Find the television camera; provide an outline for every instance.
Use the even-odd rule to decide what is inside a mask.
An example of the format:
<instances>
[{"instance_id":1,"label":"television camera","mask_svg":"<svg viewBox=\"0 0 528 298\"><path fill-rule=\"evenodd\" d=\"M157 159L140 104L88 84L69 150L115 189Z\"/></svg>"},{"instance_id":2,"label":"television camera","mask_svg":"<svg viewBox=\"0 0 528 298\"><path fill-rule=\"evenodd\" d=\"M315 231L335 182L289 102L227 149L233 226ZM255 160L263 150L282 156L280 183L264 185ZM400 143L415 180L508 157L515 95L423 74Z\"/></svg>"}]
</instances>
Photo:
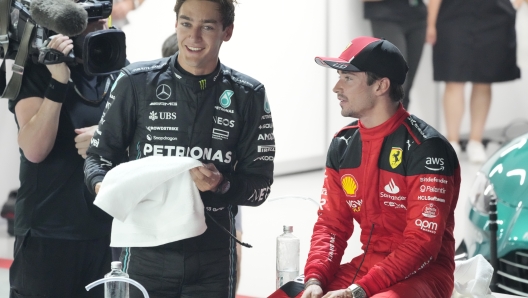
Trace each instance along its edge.
<instances>
[{"instance_id":1,"label":"television camera","mask_svg":"<svg viewBox=\"0 0 528 298\"><path fill-rule=\"evenodd\" d=\"M21 83L16 84L15 88L11 88L13 78L20 76L16 81L21 81L25 63L29 61L33 63L54 64L65 62L70 65L76 65L78 60L82 60L85 72L90 75L104 75L119 71L126 63L126 49L124 32L113 27L109 29L83 34L89 22L108 18L112 11L113 0L0 0L0 58L14 59L13 77L7 86L0 81L0 90L6 89L2 97L11 98L16 97ZM74 49L67 55L46 46L53 37L58 34L62 34L71 38L74 44Z\"/></svg>"}]
</instances>

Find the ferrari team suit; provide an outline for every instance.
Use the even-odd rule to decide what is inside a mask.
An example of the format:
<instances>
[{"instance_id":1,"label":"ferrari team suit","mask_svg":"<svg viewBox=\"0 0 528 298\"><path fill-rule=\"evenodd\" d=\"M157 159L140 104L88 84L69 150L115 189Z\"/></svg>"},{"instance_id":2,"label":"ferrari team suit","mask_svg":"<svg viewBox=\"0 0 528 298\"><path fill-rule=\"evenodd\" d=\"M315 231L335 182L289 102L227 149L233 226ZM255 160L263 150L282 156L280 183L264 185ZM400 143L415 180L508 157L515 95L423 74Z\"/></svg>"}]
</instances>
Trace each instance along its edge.
<instances>
[{"instance_id":1,"label":"ferrari team suit","mask_svg":"<svg viewBox=\"0 0 528 298\"><path fill-rule=\"evenodd\" d=\"M131 160L152 156L185 156L194 158L206 163L213 163L230 183L230 188L226 193L200 192L205 207L207 230L203 235L154 247L124 249L122 256L125 271L156 297L174 297L178 295L189 297L234 297L236 278L236 259L235 240L228 233L235 234L234 218L237 212L237 205L257 206L263 203L268 196L273 179L273 163L275 150L272 117L264 86L258 81L219 63L213 73L203 76L195 76L185 71L177 64L177 52L174 56L149 62L140 62L124 68L111 90L110 103L99 123L99 129L92 140L85 166L86 183L91 190L122 157L128 147L128 155ZM178 210L174 210L174 216L178 216Z\"/></svg>"},{"instance_id":2,"label":"ferrari team suit","mask_svg":"<svg viewBox=\"0 0 528 298\"><path fill-rule=\"evenodd\" d=\"M362 287L369 297L434 297L443 298L450 297L454 286L454 261L455 241L453 236L454 224L454 211L458 198L460 183L460 168L455 152L443 136L423 121L405 111L401 105L396 114L384 123L373 128L366 128L357 120L336 134L331 143L327 157L325 177L320 207L311 242L311 247L305 269L305 280L316 277L321 283L325 291L344 289L354 283ZM361 229L360 239L364 253L341 265L342 256L354 229L353 220L358 223Z\"/></svg>"}]
</instances>

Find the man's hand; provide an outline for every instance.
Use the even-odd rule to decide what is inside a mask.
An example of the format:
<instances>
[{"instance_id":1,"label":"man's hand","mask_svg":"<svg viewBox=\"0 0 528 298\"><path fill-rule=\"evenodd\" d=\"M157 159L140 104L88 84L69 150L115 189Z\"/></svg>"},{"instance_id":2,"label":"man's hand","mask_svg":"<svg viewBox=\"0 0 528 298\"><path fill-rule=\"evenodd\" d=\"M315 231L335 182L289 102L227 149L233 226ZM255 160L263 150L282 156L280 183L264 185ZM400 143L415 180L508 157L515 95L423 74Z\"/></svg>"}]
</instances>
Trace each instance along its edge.
<instances>
[{"instance_id":1,"label":"man's hand","mask_svg":"<svg viewBox=\"0 0 528 298\"><path fill-rule=\"evenodd\" d=\"M125 0L123 1L114 1L111 15L113 20L120 20L126 18L126 15L132 10L134 10L134 4L133 0Z\"/></svg>"},{"instance_id":2,"label":"man's hand","mask_svg":"<svg viewBox=\"0 0 528 298\"><path fill-rule=\"evenodd\" d=\"M437 33L436 26L427 26L426 31L426 43L430 43L428 44L433 45L436 43L437 39Z\"/></svg>"},{"instance_id":3,"label":"man's hand","mask_svg":"<svg viewBox=\"0 0 528 298\"><path fill-rule=\"evenodd\" d=\"M75 137L75 146L78 150L78 154L85 158L87 157L86 152L90 144L92 138L94 134L97 129L98 125L94 125L94 126L77 129L75 129L75 133L79 134Z\"/></svg>"},{"instance_id":4,"label":"man's hand","mask_svg":"<svg viewBox=\"0 0 528 298\"><path fill-rule=\"evenodd\" d=\"M95 186L95 190L96 196L100 190L102 184L103 183L99 182L98 183L97 182Z\"/></svg>"},{"instance_id":5,"label":"man's hand","mask_svg":"<svg viewBox=\"0 0 528 298\"><path fill-rule=\"evenodd\" d=\"M216 168L213 163L203 164L203 166L197 167L190 170L191 176L196 185L199 190L204 192L207 191L216 191L217 187L223 181L223 176Z\"/></svg>"},{"instance_id":6,"label":"man's hand","mask_svg":"<svg viewBox=\"0 0 528 298\"><path fill-rule=\"evenodd\" d=\"M331 291L324 295L323 298L353 298L351 291L348 289L340 289L342 290Z\"/></svg>"},{"instance_id":7,"label":"man's hand","mask_svg":"<svg viewBox=\"0 0 528 298\"><path fill-rule=\"evenodd\" d=\"M73 41L69 37L59 34L53 37L47 46L47 47L52 48L61 52L66 56L68 55L73 48ZM70 78L70 70L68 66L63 62L62 63L46 65L52 76L52 78L61 83L67 84Z\"/></svg>"},{"instance_id":8,"label":"man's hand","mask_svg":"<svg viewBox=\"0 0 528 298\"><path fill-rule=\"evenodd\" d=\"M522 0L512 0L512 4L517 11L522 5L524 1ZM528 3L528 0L525 1Z\"/></svg>"},{"instance_id":9,"label":"man's hand","mask_svg":"<svg viewBox=\"0 0 528 298\"><path fill-rule=\"evenodd\" d=\"M301 298L319 298L323 297L323 292L322 288L318 285L314 285L316 284L308 286L306 289L305 289ZM345 298L345 296L342 297Z\"/></svg>"}]
</instances>

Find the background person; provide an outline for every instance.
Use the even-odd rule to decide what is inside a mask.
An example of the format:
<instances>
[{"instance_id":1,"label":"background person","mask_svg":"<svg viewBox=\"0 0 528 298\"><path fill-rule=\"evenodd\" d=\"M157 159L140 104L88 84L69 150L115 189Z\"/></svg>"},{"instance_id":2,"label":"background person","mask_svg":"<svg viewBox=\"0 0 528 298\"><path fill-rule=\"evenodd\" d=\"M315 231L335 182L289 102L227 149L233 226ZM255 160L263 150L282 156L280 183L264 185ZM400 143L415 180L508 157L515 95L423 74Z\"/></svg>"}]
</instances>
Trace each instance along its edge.
<instances>
[{"instance_id":1,"label":"background person","mask_svg":"<svg viewBox=\"0 0 528 298\"><path fill-rule=\"evenodd\" d=\"M358 37L352 41L339 58L317 57L316 62L320 65L336 69L339 77L333 89L339 101L342 116L358 118L335 134L328 151L321 204L313 231L310 250L304 270L305 284L302 298L337 297L404 297L411 298L428 297L449 298L453 289L455 240L453 236L454 216L460 185L460 169L456 154L445 138L425 122L406 112L401 103L405 78L408 67L399 50L390 41L369 37ZM354 230L354 220L358 223L363 254L346 263L341 263L344 251Z\"/></svg>"},{"instance_id":2,"label":"background person","mask_svg":"<svg viewBox=\"0 0 528 298\"><path fill-rule=\"evenodd\" d=\"M20 184L15 211L15 235L14 260L10 268L11 297L45 296L50 297L103 297L103 286L87 292L84 286L103 277L110 269L111 255L109 244L110 240L111 217L93 205L94 197L84 184L83 164L87 149L107 101L110 87L115 79L112 75L90 76L85 73L81 59L77 58L78 66L69 66L64 63L49 65L26 63L23 79L19 95L9 102L9 110L14 113L19 130L18 143L20 150ZM74 41L67 36L57 35L47 46L67 54L74 48ZM106 19L89 22L83 34L75 38L75 43L82 45L84 37L89 32L106 29Z\"/></svg>"},{"instance_id":3,"label":"background person","mask_svg":"<svg viewBox=\"0 0 528 298\"><path fill-rule=\"evenodd\" d=\"M373 36L379 38L385 38L395 45L400 51L407 62L409 67L405 83L403 85L404 90L403 107L408 110L410 101L410 93L419 64L425 40L427 22L427 8L422 0L364 0L364 17L370 21Z\"/></svg>"},{"instance_id":4,"label":"background person","mask_svg":"<svg viewBox=\"0 0 528 298\"><path fill-rule=\"evenodd\" d=\"M484 162L487 157L482 141L485 126L491 103L491 83L509 81L520 78L520 70L517 65L516 52L516 35L515 26L516 12L510 0L470 0L466 1L446 0L430 0L428 6L429 10L427 32L427 42L433 45L433 57L434 81L445 81L445 89L443 98L444 114L447 131L447 138L458 153L461 153L460 138L460 128L465 108L464 91L466 82L471 82L472 86L470 101L470 134L466 149L469 161L479 163Z\"/></svg>"},{"instance_id":5,"label":"background person","mask_svg":"<svg viewBox=\"0 0 528 298\"><path fill-rule=\"evenodd\" d=\"M112 25L118 28L122 28L128 24L127 16L129 12L138 8L145 0L113 0L112 15L111 13L112 21Z\"/></svg>"},{"instance_id":6,"label":"background person","mask_svg":"<svg viewBox=\"0 0 528 298\"><path fill-rule=\"evenodd\" d=\"M272 118L264 86L259 82L220 63L218 56L222 42L230 40L233 31L234 1L214 0L177 0L175 8L177 19L176 29L179 52L171 57L153 61L136 63L125 68L111 91L111 98L115 98L107 110L92 141L85 166L86 184L97 193L105 175L125 153L127 147L130 158L137 159L153 155L174 156L191 156L202 161L204 166L190 170L192 177L201 194L205 206L207 231L199 236L154 247L128 247L123 253L124 270L134 279L143 285L153 297L234 297L236 282L235 217L238 205L258 206L267 199L273 179L274 142ZM143 297L140 292L131 288L130 297Z\"/></svg>"}]
</instances>

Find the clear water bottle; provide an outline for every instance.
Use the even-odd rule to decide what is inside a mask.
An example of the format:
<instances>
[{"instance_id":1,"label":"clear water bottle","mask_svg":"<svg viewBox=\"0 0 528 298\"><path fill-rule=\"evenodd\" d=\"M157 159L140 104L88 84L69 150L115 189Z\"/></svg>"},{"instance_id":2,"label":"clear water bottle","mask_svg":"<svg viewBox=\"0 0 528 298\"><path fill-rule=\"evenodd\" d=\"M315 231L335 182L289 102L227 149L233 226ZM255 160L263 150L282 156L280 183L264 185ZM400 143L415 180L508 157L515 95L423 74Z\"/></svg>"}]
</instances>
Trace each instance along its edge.
<instances>
[{"instance_id":1,"label":"clear water bottle","mask_svg":"<svg viewBox=\"0 0 528 298\"><path fill-rule=\"evenodd\" d=\"M129 298L129 283L118 281L113 281L105 283L105 291L104 298ZM122 263L118 261L113 261L115 262L111 262L111 271L103 277L129 277L129 275L122 271Z\"/></svg>"},{"instance_id":2,"label":"clear water bottle","mask_svg":"<svg viewBox=\"0 0 528 298\"><path fill-rule=\"evenodd\" d=\"M276 246L276 287L277 289L288 282L294 280L299 274L300 241L296 236L292 234L293 230L293 226L284 226L283 229L284 233L277 237Z\"/></svg>"}]
</instances>

